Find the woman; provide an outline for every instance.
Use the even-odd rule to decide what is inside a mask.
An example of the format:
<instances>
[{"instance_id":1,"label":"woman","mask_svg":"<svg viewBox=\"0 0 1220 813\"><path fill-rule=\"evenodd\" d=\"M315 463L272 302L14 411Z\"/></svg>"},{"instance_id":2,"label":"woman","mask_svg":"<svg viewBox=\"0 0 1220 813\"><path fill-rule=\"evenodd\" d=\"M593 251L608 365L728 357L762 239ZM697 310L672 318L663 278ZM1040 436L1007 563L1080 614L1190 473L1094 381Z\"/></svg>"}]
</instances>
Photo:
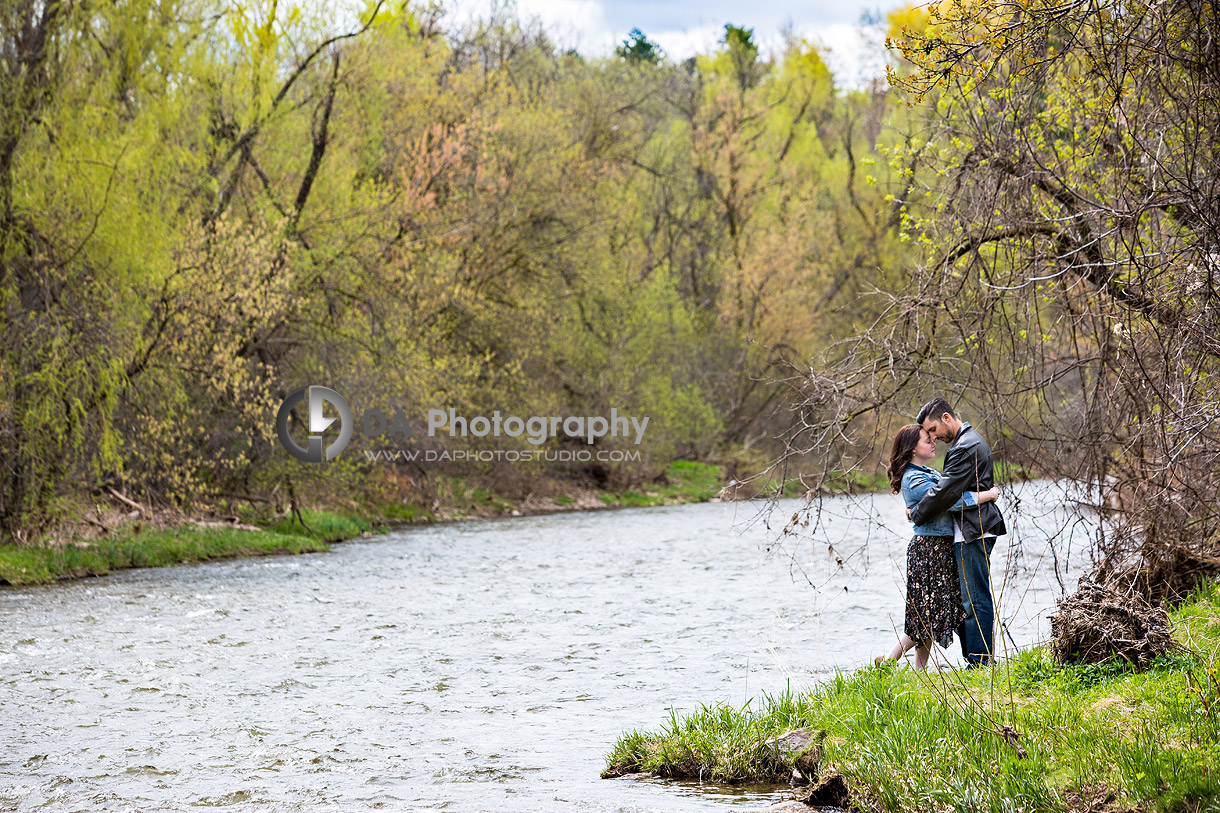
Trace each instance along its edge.
<instances>
[{"instance_id":1,"label":"woman","mask_svg":"<svg viewBox=\"0 0 1220 813\"><path fill-rule=\"evenodd\" d=\"M904 630L897 644L888 656L877 656L875 661L879 666L887 658L896 660L912 647L916 648L915 666L923 671L927 669L932 641L936 641L942 648L950 646L952 636L965 617L959 586L957 563L954 550L954 521L950 512L963 510L999 498L998 487L980 493L968 492L947 512L931 518L925 524L914 527L907 553L907 583ZM902 493L907 508L914 507L940 479L940 473L926 465L935 457L935 446L930 434L916 423L901 428L894 439L888 472L893 493Z\"/></svg>"}]
</instances>

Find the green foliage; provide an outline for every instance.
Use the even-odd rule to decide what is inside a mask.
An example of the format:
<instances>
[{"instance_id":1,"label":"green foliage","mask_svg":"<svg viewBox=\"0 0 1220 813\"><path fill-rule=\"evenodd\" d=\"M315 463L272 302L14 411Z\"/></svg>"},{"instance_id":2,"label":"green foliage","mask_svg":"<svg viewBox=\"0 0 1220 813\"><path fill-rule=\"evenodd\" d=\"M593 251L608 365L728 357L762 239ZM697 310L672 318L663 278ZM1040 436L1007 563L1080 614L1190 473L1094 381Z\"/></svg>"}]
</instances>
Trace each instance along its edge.
<instances>
[{"instance_id":1,"label":"green foliage","mask_svg":"<svg viewBox=\"0 0 1220 813\"><path fill-rule=\"evenodd\" d=\"M311 509L301 510L305 526L294 516L271 521L260 518L254 509L246 508L237 512L261 525L263 530L192 525L147 528L138 523L129 523L102 537L90 541L75 540L49 545L0 545L0 581L12 584L34 584L108 573L114 570L133 567L158 567L230 557L327 551L330 544L362 536L373 530L369 522L358 516Z\"/></svg>"},{"instance_id":2,"label":"green foliage","mask_svg":"<svg viewBox=\"0 0 1220 813\"><path fill-rule=\"evenodd\" d=\"M55 527L77 495L117 489L151 507L202 510L233 494L369 492L372 505L403 505L399 494L373 494L385 472L362 463L363 437L327 470L298 465L279 449L271 427L282 396L306 383L324 383L345 394L357 415L370 406L402 408L420 435L425 409L451 406L466 414L570 415L631 414L650 418L643 444L607 438L605 449L643 453L633 471L641 475L677 459L709 459L727 447L766 444L784 428L776 372L866 325L875 307L856 298L876 285L902 252L881 194L857 168L879 140L856 123L898 109L879 94L839 96L816 48L796 41L780 59L764 60L749 28L727 26L722 48L688 69L666 63L657 45L635 30L612 59L571 59L506 14L495 17L450 40L430 10L370 4L351 30L338 30L325 11L297 5L180 0L168 5L139 2L94 7L55 3L44 19L19 5L6 10L3 54L16 54L18 32L42 26L55 60L0 71L0 310L4 330L0 353L0 533L11 539ZM459 499L479 511L504 500L472 491ZM672 498L664 489L638 489L628 501Z\"/></svg>"},{"instance_id":3,"label":"green foliage","mask_svg":"<svg viewBox=\"0 0 1220 813\"><path fill-rule=\"evenodd\" d=\"M892 193L902 239L923 251L905 287L889 289L891 310L855 345L819 368L820 395L839 392L842 398L809 399L827 418L809 421L813 437L854 440L855 427L837 421L846 408L867 416L869 407L916 400L930 391L955 393L972 415L984 416L998 452L1018 454L1044 477L1071 479L1095 489L1097 507L1121 505L1098 544L1101 559L1148 565L1138 589L1149 599L1178 598L1180 572L1156 564L1207 554L1220 487L1211 461L1220 449L1214 384L1220 355L1212 341L1220 224L1212 215L1220 178L1220 62L1213 52L1220 11L1214 3L1131 4L1113 0L1062 6L1041 2L950 1L903 9L892 16L890 81L928 122L922 136L880 149L909 182Z\"/></svg>"},{"instance_id":4,"label":"green foliage","mask_svg":"<svg viewBox=\"0 0 1220 813\"><path fill-rule=\"evenodd\" d=\"M378 507L376 515L385 520L426 523L436 521L436 516L430 512L418 507L398 504L390 504Z\"/></svg>"},{"instance_id":5,"label":"green foliage","mask_svg":"<svg viewBox=\"0 0 1220 813\"><path fill-rule=\"evenodd\" d=\"M618 507L640 507L664 504L664 498L657 494L645 494L634 491L626 491L618 493L603 493L598 496L606 505Z\"/></svg>"},{"instance_id":6,"label":"green foliage","mask_svg":"<svg viewBox=\"0 0 1220 813\"><path fill-rule=\"evenodd\" d=\"M0 582L16 585L52 583L59 579L106 574L118 569L134 567L159 567L220 558L324 551L329 549L327 543L298 533L285 534L225 528L183 526L153 530L131 531L89 542L71 542L58 546L0 546Z\"/></svg>"},{"instance_id":7,"label":"green foliage","mask_svg":"<svg viewBox=\"0 0 1220 813\"><path fill-rule=\"evenodd\" d=\"M619 58L632 63L640 63L652 65L658 64L664 57L663 51L658 45L647 38L637 27L629 32L628 38L615 49L615 55Z\"/></svg>"},{"instance_id":8,"label":"green foliage","mask_svg":"<svg viewBox=\"0 0 1220 813\"><path fill-rule=\"evenodd\" d=\"M514 507L513 503L502 498L484 487L470 484L466 477L442 475L437 478L436 489L439 501L451 510L457 517L485 514L502 514L512 511Z\"/></svg>"},{"instance_id":9,"label":"green foliage","mask_svg":"<svg viewBox=\"0 0 1220 813\"><path fill-rule=\"evenodd\" d=\"M670 464L666 476L674 495L695 501L701 501L711 499L716 496L725 485L724 471L722 466L708 464L696 461L677 460Z\"/></svg>"},{"instance_id":10,"label":"green foliage","mask_svg":"<svg viewBox=\"0 0 1220 813\"><path fill-rule=\"evenodd\" d=\"M730 24L726 24L722 42L726 47L736 81L743 91L755 85L760 72L757 67L758 47L753 40L753 29L748 29Z\"/></svg>"},{"instance_id":11,"label":"green foliage","mask_svg":"<svg viewBox=\"0 0 1220 813\"><path fill-rule=\"evenodd\" d=\"M370 524L360 517L304 508L300 513L304 521L304 526L298 517L294 515L264 524L265 529L275 534L300 536L330 543L357 537L370 530Z\"/></svg>"},{"instance_id":12,"label":"green foliage","mask_svg":"<svg viewBox=\"0 0 1220 813\"><path fill-rule=\"evenodd\" d=\"M993 468L993 480L996 485L1005 485L1033 478L1037 476L1027 467L1007 461L995 461Z\"/></svg>"},{"instance_id":13,"label":"green foliage","mask_svg":"<svg viewBox=\"0 0 1220 813\"><path fill-rule=\"evenodd\" d=\"M841 771L858 794L882 810L1067 810L1066 791L1088 796L1104 785L1118 796L1114 804L1156 810L1209 809L1220 800L1220 779L1212 769L1220 747L1215 653L1220 650L1220 600L1212 583L1174 614L1179 639L1198 648L1160 660L1140 673L1120 666L1057 666L1044 647L1020 652L1011 660L988 669L928 674L892 667L840 674L805 692L763 697L758 706L702 706L687 715L672 714L656 734L633 732L623 735L607 758L606 776L644 770L662 775L701 775L726 780L755 780L770 776L774 768L756 758L760 743L798 726L826 730L825 762Z\"/></svg>"},{"instance_id":14,"label":"green foliage","mask_svg":"<svg viewBox=\"0 0 1220 813\"><path fill-rule=\"evenodd\" d=\"M671 463L660 482L652 483L642 491L626 491L618 493L604 492L598 495L602 502L610 506L635 507L706 501L716 497L725 484L723 467L695 461L678 460Z\"/></svg>"}]
</instances>

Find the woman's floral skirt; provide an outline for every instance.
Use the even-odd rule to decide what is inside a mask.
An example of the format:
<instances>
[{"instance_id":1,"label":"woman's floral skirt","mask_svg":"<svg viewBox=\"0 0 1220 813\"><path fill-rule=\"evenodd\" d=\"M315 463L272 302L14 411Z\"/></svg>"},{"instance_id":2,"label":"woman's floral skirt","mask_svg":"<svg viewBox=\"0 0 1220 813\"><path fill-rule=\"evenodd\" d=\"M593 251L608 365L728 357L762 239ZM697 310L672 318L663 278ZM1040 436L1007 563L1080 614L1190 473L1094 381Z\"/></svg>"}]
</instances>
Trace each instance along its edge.
<instances>
[{"instance_id":1,"label":"woman's floral skirt","mask_svg":"<svg viewBox=\"0 0 1220 813\"><path fill-rule=\"evenodd\" d=\"M943 649L951 645L953 634L966 617L960 591L953 536L915 536L909 544L907 554L907 591L904 632L921 646L929 645L934 639Z\"/></svg>"}]
</instances>

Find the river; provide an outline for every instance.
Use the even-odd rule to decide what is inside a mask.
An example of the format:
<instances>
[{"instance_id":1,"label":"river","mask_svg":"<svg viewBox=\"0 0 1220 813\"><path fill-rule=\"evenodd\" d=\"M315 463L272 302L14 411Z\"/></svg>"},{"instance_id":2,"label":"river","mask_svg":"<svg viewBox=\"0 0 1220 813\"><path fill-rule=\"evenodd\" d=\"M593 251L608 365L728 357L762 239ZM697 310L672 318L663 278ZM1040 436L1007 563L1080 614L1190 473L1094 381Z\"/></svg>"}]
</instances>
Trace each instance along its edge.
<instances>
[{"instance_id":1,"label":"river","mask_svg":"<svg viewBox=\"0 0 1220 813\"><path fill-rule=\"evenodd\" d=\"M45 587L0 589L0 714L6 741L0 756L0 807L22 810L177 810L222 805L234 810L573 810L618 811L759 809L785 792L651 780L600 780L605 755L623 730L660 728L669 711L722 700L738 705L765 692L809 686L839 669L856 669L890 646L902 619L902 576L908 532L897 496L827 499L819 530L781 538L778 531L802 503L782 501L767 521L753 504L721 503L566 514L416 527L337 545L332 552L137 570ZM1023 647L1044 639L1055 600L1085 567L1090 522L1043 483L1010 488L1001 504L1015 532L992 553L1006 641Z\"/></svg>"}]
</instances>

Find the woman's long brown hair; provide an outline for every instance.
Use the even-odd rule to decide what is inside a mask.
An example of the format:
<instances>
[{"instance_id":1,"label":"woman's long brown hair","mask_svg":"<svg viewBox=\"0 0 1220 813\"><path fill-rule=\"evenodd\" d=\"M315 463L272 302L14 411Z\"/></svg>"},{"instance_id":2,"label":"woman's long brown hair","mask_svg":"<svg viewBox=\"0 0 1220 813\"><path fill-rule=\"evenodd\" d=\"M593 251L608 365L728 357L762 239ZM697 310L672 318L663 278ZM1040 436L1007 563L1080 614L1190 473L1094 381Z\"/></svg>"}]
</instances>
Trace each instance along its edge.
<instances>
[{"instance_id":1,"label":"woman's long brown hair","mask_svg":"<svg viewBox=\"0 0 1220 813\"><path fill-rule=\"evenodd\" d=\"M910 463L914 449L920 440L923 429L919 424L908 424L899 429L893 441L887 472L893 493L899 493L901 489L901 482L903 474Z\"/></svg>"}]
</instances>

